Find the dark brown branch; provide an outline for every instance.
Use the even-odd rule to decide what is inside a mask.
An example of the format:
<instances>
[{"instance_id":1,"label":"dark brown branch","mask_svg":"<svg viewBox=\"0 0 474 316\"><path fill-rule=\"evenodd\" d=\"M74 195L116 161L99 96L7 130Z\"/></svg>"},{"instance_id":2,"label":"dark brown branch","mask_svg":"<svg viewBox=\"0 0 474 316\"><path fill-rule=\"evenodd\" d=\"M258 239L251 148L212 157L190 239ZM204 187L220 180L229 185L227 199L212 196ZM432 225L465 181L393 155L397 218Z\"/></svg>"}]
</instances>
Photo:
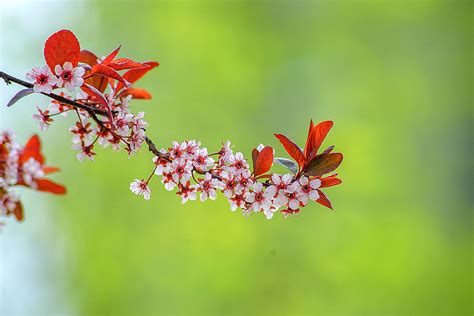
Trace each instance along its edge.
<instances>
[{"instance_id":1,"label":"dark brown branch","mask_svg":"<svg viewBox=\"0 0 474 316\"><path fill-rule=\"evenodd\" d=\"M52 93L46 94L48 93L40 93L50 98L65 104L71 105L71 106L85 110L89 112L93 112L97 114L107 116L107 112L93 107L76 102L56 94ZM33 84L22 80L0 71L0 77L8 84L14 83L18 84L27 88L33 88Z\"/></svg>"},{"instance_id":2,"label":"dark brown branch","mask_svg":"<svg viewBox=\"0 0 474 316\"><path fill-rule=\"evenodd\" d=\"M87 111L100 127L104 127L103 123L99 118L98 120L97 114L105 116L108 116L107 112L84 104L82 104L53 93L41 93L50 98L58 101L72 106ZM33 84L30 83L0 71L0 77L4 80L6 84L16 83L27 88L33 88ZM157 157L169 160L169 155L159 152L152 140L145 135L145 140L148 146L149 151L153 153Z\"/></svg>"}]
</instances>

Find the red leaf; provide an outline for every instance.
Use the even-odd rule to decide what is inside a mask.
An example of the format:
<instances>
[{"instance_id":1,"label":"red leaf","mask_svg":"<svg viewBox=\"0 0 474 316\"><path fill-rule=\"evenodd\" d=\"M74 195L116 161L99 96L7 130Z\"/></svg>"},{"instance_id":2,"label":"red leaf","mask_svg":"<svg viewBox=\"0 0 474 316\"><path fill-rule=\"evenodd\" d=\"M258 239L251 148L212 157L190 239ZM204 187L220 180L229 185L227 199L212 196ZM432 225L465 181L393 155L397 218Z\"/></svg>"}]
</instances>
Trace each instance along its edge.
<instances>
[{"instance_id":1,"label":"red leaf","mask_svg":"<svg viewBox=\"0 0 474 316\"><path fill-rule=\"evenodd\" d=\"M311 144L310 139L310 137L314 127L314 124L312 120L310 120L310 124L308 132L308 134L305 146L304 153L305 157L307 157L310 149Z\"/></svg>"},{"instance_id":2,"label":"red leaf","mask_svg":"<svg viewBox=\"0 0 474 316\"><path fill-rule=\"evenodd\" d=\"M55 194L65 194L67 189L63 186L47 179L39 179L37 180L36 181L37 185L37 189L38 191L49 192Z\"/></svg>"},{"instance_id":3,"label":"red leaf","mask_svg":"<svg viewBox=\"0 0 474 316\"><path fill-rule=\"evenodd\" d=\"M256 161L254 165L254 176L256 177L261 175L264 174L269 171L273 163L273 150L270 146L266 146L259 152Z\"/></svg>"},{"instance_id":4,"label":"red leaf","mask_svg":"<svg viewBox=\"0 0 474 316\"><path fill-rule=\"evenodd\" d=\"M79 62L87 64L92 67L93 66L96 64L97 64L98 57L92 52L87 50L81 50L80 53Z\"/></svg>"},{"instance_id":5,"label":"red leaf","mask_svg":"<svg viewBox=\"0 0 474 316\"><path fill-rule=\"evenodd\" d=\"M44 158L40 151L41 149L41 144L40 139L38 135L33 135L29 140L25 146L21 154L19 159L21 164L25 162L30 158L32 157L41 164L45 163L44 162Z\"/></svg>"},{"instance_id":6,"label":"red leaf","mask_svg":"<svg viewBox=\"0 0 474 316\"><path fill-rule=\"evenodd\" d=\"M24 215L23 208L21 202L17 202L15 207L13 211L13 213L17 221L23 221L24 219Z\"/></svg>"},{"instance_id":7,"label":"red leaf","mask_svg":"<svg viewBox=\"0 0 474 316\"><path fill-rule=\"evenodd\" d=\"M319 148L323 142L329 131L332 127L334 122L330 121L325 121L320 123L319 123L313 127L311 133L307 142L310 142L308 152L305 153L307 158L310 159L316 155Z\"/></svg>"},{"instance_id":8,"label":"red leaf","mask_svg":"<svg viewBox=\"0 0 474 316\"><path fill-rule=\"evenodd\" d=\"M334 150L334 145L333 145L329 147L324 150L323 153L324 154L332 152L333 148Z\"/></svg>"},{"instance_id":9,"label":"red leaf","mask_svg":"<svg viewBox=\"0 0 474 316\"><path fill-rule=\"evenodd\" d=\"M112 112L109 104L105 96L98 90L94 87L90 85L85 83L81 88L81 89L94 99L100 103L106 108L108 115L109 120L112 125L113 119Z\"/></svg>"},{"instance_id":10,"label":"red leaf","mask_svg":"<svg viewBox=\"0 0 474 316\"><path fill-rule=\"evenodd\" d=\"M337 174L333 174L333 175L323 178L320 179L321 183L321 188L334 186L342 183L342 180L337 178Z\"/></svg>"},{"instance_id":11,"label":"red leaf","mask_svg":"<svg viewBox=\"0 0 474 316\"><path fill-rule=\"evenodd\" d=\"M133 83L137 81L143 77L146 73L158 66L159 66L159 62L150 61L148 62L143 62L142 64L148 66L145 68L137 69L133 69L126 72L123 76L124 79L131 83ZM123 86L119 83L118 88L117 86L117 91L119 91Z\"/></svg>"},{"instance_id":12,"label":"red leaf","mask_svg":"<svg viewBox=\"0 0 474 316\"><path fill-rule=\"evenodd\" d=\"M319 199L315 201L322 205L329 208L329 209L333 210L333 209L332 205L330 201L326 196L321 190L317 190L319 194Z\"/></svg>"},{"instance_id":13,"label":"red leaf","mask_svg":"<svg viewBox=\"0 0 474 316\"><path fill-rule=\"evenodd\" d=\"M122 46L119 46L111 53L106 57L105 56L104 60L100 63L106 65L111 62L113 61L113 60L117 55L121 47Z\"/></svg>"},{"instance_id":14,"label":"red leaf","mask_svg":"<svg viewBox=\"0 0 474 316\"><path fill-rule=\"evenodd\" d=\"M49 37L45 43L44 52L45 59L47 64L53 72L56 65L61 65L62 67L65 62L71 62L73 66L76 66L79 60L80 54L80 45L75 35L71 31L67 30L60 30Z\"/></svg>"},{"instance_id":15,"label":"red leaf","mask_svg":"<svg viewBox=\"0 0 474 316\"><path fill-rule=\"evenodd\" d=\"M258 149L254 148L252 151L252 155L253 169L254 171L256 168L256 163L259 153Z\"/></svg>"},{"instance_id":16,"label":"red leaf","mask_svg":"<svg viewBox=\"0 0 474 316\"><path fill-rule=\"evenodd\" d=\"M88 69L83 76L86 77L85 82L86 83L96 88L101 92L105 91L107 87L107 82L108 82L107 78L100 76L96 76L88 77L88 75L92 72ZM98 57L93 53L89 51L83 49L80 53L80 57L79 62L87 64L92 67L97 64Z\"/></svg>"},{"instance_id":17,"label":"red leaf","mask_svg":"<svg viewBox=\"0 0 474 316\"><path fill-rule=\"evenodd\" d=\"M91 75L98 75L114 79L120 82L125 86L129 86L129 84L118 72L111 68L102 64L97 64L92 67Z\"/></svg>"},{"instance_id":18,"label":"red leaf","mask_svg":"<svg viewBox=\"0 0 474 316\"><path fill-rule=\"evenodd\" d=\"M301 168L305 163L305 158L302 151L301 150L295 143L282 134L274 134L276 137L280 142L288 153L298 164Z\"/></svg>"},{"instance_id":19,"label":"red leaf","mask_svg":"<svg viewBox=\"0 0 474 316\"><path fill-rule=\"evenodd\" d=\"M321 176L330 172L336 169L341 163L343 159L343 155L340 153L330 153L326 154L321 154L314 157L306 166L303 173L307 176Z\"/></svg>"},{"instance_id":20,"label":"red leaf","mask_svg":"<svg viewBox=\"0 0 474 316\"><path fill-rule=\"evenodd\" d=\"M142 69L150 67L148 66L143 64L126 58L119 58L107 64L107 66L117 71L123 70L134 69Z\"/></svg>"},{"instance_id":21,"label":"red leaf","mask_svg":"<svg viewBox=\"0 0 474 316\"><path fill-rule=\"evenodd\" d=\"M129 88L124 90L123 90L120 95L125 96L131 95L134 99L151 99L152 97L150 93L146 90L141 88Z\"/></svg>"},{"instance_id":22,"label":"red leaf","mask_svg":"<svg viewBox=\"0 0 474 316\"><path fill-rule=\"evenodd\" d=\"M42 168L44 169L43 170L44 174L49 174L53 173L61 171L60 170L60 169L56 167L50 167L46 166Z\"/></svg>"}]
</instances>

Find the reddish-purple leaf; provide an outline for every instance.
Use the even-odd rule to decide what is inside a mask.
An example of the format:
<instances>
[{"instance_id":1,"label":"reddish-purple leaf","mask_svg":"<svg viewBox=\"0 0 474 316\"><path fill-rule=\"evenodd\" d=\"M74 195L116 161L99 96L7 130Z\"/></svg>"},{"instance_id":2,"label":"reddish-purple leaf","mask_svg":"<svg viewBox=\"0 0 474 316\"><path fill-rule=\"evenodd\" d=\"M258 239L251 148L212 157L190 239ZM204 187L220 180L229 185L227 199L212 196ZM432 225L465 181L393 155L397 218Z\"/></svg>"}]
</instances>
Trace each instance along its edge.
<instances>
[{"instance_id":1,"label":"reddish-purple leaf","mask_svg":"<svg viewBox=\"0 0 474 316\"><path fill-rule=\"evenodd\" d=\"M100 63L106 65L111 62L113 61L113 60L117 55L120 50L121 46L118 47L106 57L105 56L104 60Z\"/></svg>"},{"instance_id":2,"label":"reddish-purple leaf","mask_svg":"<svg viewBox=\"0 0 474 316\"><path fill-rule=\"evenodd\" d=\"M322 205L329 208L329 209L333 210L333 209L332 205L330 201L327 197L321 190L317 190L319 194L319 198L315 201Z\"/></svg>"},{"instance_id":3,"label":"reddish-purple leaf","mask_svg":"<svg viewBox=\"0 0 474 316\"><path fill-rule=\"evenodd\" d=\"M98 75L106 77L111 78L120 82L125 86L127 87L130 85L118 72L111 68L105 65L101 64L97 64L92 67L91 75Z\"/></svg>"},{"instance_id":4,"label":"reddish-purple leaf","mask_svg":"<svg viewBox=\"0 0 474 316\"><path fill-rule=\"evenodd\" d=\"M41 144L40 139L38 135L33 135L28 141L20 155L19 159L20 163L23 163L27 161L31 157L35 160L42 164L44 163L44 158L40 151L41 151Z\"/></svg>"},{"instance_id":5,"label":"reddish-purple leaf","mask_svg":"<svg viewBox=\"0 0 474 316\"><path fill-rule=\"evenodd\" d=\"M334 122L330 121L325 121L320 123L319 123L312 128L312 131L307 142L311 142L307 153L306 152L306 156L308 160L315 156L325 138L332 127Z\"/></svg>"},{"instance_id":6,"label":"reddish-purple leaf","mask_svg":"<svg viewBox=\"0 0 474 316\"><path fill-rule=\"evenodd\" d=\"M321 176L334 170L340 165L343 159L343 155L340 153L330 153L326 154L321 154L314 157L306 166L303 173L307 176Z\"/></svg>"},{"instance_id":7,"label":"reddish-purple leaf","mask_svg":"<svg viewBox=\"0 0 474 316\"><path fill-rule=\"evenodd\" d=\"M73 66L76 66L79 60L80 54L80 45L75 35L71 31L67 30L60 30L52 35L48 38L45 44L44 51L44 56L47 64L53 72L56 65L61 65L62 67L65 62L71 62Z\"/></svg>"},{"instance_id":8,"label":"reddish-purple leaf","mask_svg":"<svg viewBox=\"0 0 474 316\"><path fill-rule=\"evenodd\" d=\"M91 72L90 70L86 70L84 77L86 77L85 82L86 83L94 87L101 92L105 91L107 87L108 80L106 77L100 76L96 76L88 77L88 76ZM85 50L82 50L80 54L80 58L79 62L87 64L92 68L93 66L97 64L98 57L93 53L89 51Z\"/></svg>"},{"instance_id":9,"label":"reddish-purple leaf","mask_svg":"<svg viewBox=\"0 0 474 316\"><path fill-rule=\"evenodd\" d=\"M313 120L310 120L310 125L308 130L308 134L304 150L304 154L306 158L307 157L310 150L311 144L310 137L313 130L314 126Z\"/></svg>"},{"instance_id":10,"label":"reddish-purple leaf","mask_svg":"<svg viewBox=\"0 0 474 316\"><path fill-rule=\"evenodd\" d=\"M109 120L112 125L113 123L113 118L110 106L107 99L99 90L92 86L86 83L84 83L81 87L81 89L94 99L105 107L107 111Z\"/></svg>"},{"instance_id":11,"label":"reddish-purple leaf","mask_svg":"<svg viewBox=\"0 0 474 316\"><path fill-rule=\"evenodd\" d=\"M282 134L274 134L283 146L287 152L298 164L301 168L305 163L305 158L302 151L301 150L295 143Z\"/></svg>"},{"instance_id":12,"label":"reddish-purple leaf","mask_svg":"<svg viewBox=\"0 0 474 316\"><path fill-rule=\"evenodd\" d=\"M337 174L334 174L320 179L321 183L320 188L329 187L341 184L342 182L342 180L338 178L337 179Z\"/></svg>"},{"instance_id":13,"label":"reddish-purple leaf","mask_svg":"<svg viewBox=\"0 0 474 316\"><path fill-rule=\"evenodd\" d=\"M21 202L18 201L16 204L15 209L14 207L13 213L17 221L23 221L24 219L24 213L23 208Z\"/></svg>"},{"instance_id":14,"label":"reddish-purple leaf","mask_svg":"<svg viewBox=\"0 0 474 316\"><path fill-rule=\"evenodd\" d=\"M126 58L119 58L107 64L107 66L117 71L123 70L136 69L145 69L149 67L149 66L143 64Z\"/></svg>"},{"instance_id":15,"label":"reddish-purple leaf","mask_svg":"<svg viewBox=\"0 0 474 316\"><path fill-rule=\"evenodd\" d=\"M120 93L121 96L126 96L130 95L134 98L132 99L151 99L152 97L150 93L146 90L141 88L127 88Z\"/></svg>"},{"instance_id":16,"label":"reddish-purple leaf","mask_svg":"<svg viewBox=\"0 0 474 316\"><path fill-rule=\"evenodd\" d=\"M67 189L63 186L47 179L38 179L37 181L36 179L37 186L37 190L39 191L48 192L56 194L65 194Z\"/></svg>"},{"instance_id":17,"label":"reddish-purple leaf","mask_svg":"<svg viewBox=\"0 0 474 316\"><path fill-rule=\"evenodd\" d=\"M254 176L256 177L261 175L264 174L270 170L273 163L273 148L269 146L266 146L259 152L256 161L254 169Z\"/></svg>"}]
</instances>

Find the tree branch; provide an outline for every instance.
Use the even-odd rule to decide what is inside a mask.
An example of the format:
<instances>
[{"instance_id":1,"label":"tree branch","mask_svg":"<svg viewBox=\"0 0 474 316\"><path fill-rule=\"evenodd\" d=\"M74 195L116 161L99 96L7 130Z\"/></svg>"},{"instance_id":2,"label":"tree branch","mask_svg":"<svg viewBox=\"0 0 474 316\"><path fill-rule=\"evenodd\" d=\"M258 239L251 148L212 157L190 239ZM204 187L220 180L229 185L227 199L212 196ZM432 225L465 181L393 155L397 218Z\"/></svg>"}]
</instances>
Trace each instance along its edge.
<instances>
[{"instance_id":1,"label":"tree branch","mask_svg":"<svg viewBox=\"0 0 474 316\"><path fill-rule=\"evenodd\" d=\"M103 127L103 122L97 118L97 114L105 116L108 116L107 112L88 105L82 104L53 93L40 93L50 98L65 104L67 104L75 108L83 109L89 113L96 123ZM16 83L27 88L33 88L33 84L27 82L15 77L1 71L0 72L0 78L4 80L6 84ZM148 150L158 157L164 159L169 160L168 155L160 152L156 147L152 140L145 135L145 140L148 146Z\"/></svg>"},{"instance_id":2,"label":"tree branch","mask_svg":"<svg viewBox=\"0 0 474 316\"><path fill-rule=\"evenodd\" d=\"M50 98L65 104L71 105L71 106L85 110L89 112L93 112L100 115L107 116L107 112L87 105L76 102L56 94L52 93L46 94L48 93L40 93ZM18 84L27 88L33 88L33 84L22 80L0 71L0 77L8 84L14 83Z\"/></svg>"}]
</instances>

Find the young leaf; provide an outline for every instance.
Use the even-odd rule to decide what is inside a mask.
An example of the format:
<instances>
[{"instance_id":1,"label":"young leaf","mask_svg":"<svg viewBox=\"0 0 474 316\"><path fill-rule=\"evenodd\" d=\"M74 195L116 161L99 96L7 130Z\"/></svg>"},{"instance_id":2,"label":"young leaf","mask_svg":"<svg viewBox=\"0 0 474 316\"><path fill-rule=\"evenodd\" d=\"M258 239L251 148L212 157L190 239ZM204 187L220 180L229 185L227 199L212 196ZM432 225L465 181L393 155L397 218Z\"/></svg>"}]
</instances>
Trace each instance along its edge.
<instances>
[{"instance_id":1,"label":"young leaf","mask_svg":"<svg viewBox=\"0 0 474 316\"><path fill-rule=\"evenodd\" d=\"M148 66L138 62L125 58L119 58L107 64L107 66L117 71L123 70L136 69L141 69L148 68Z\"/></svg>"},{"instance_id":2,"label":"young leaf","mask_svg":"<svg viewBox=\"0 0 474 316\"><path fill-rule=\"evenodd\" d=\"M60 170L59 168L55 167L51 167L45 166L44 168L43 166L43 171L45 175L47 174L56 173L54 172L59 172Z\"/></svg>"},{"instance_id":3,"label":"young leaf","mask_svg":"<svg viewBox=\"0 0 474 316\"><path fill-rule=\"evenodd\" d=\"M291 171L295 174L298 172L298 167L297 163L289 159L283 158L276 158L275 157L274 162L286 168Z\"/></svg>"},{"instance_id":4,"label":"young leaf","mask_svg":"<svg viewBox=\"0 0 474 316\"><path fill-rule=\"evenodd\" d=\"M53 72L56 65L61 65L62 67L65 62L71 62L73 66L76 66L79 60L80 54L80 45L75 35L71 31L67 30L60 30L52 35L48 38L45 44L44 51L44 56L47 64Z\"/></svg>"},{"instance_id":5,"label":"young leaf","mask_svg":"<svg viewBox=\"0 0 474 316\"><path fill-rule=\"evenodd\" d=\"M257 169L256 168L256 164L259 153L260 153L257 148L255 148L252 150L252 154L253 170Z\"/></svg>"},{"instance_id":6,"label":"young leaf","mask_svg":"<svg viewBox=\"0 0 474 316\"><path fill-rule=\"evenodd\" d=\"M108 82L107 78L106 78L102 76L96 76L88 77L88 76L91 72L91 70L86 70L84 77L86 77L85 82L86 83L94 87L101 92L105 91L107 87L107 82ZM80 57L79 62L87 64L92 68L93 66L97 64L98 57L93 53L89 51L83 49L80 53Z\"/></svg>"},{"instance_id":7,"label":"young leaf","mask_svg":"<svg viewBox=\"0 0 474 316\"><path fill-rule=\"evenodd\" d=\"M334 170L339 166L342 161L343 157L342 153L330 153L328 154L321 154L314 157L307 165L304 170L304 174L307 176L321 176Z\"/></svg>"},{"instance_id":8,"label":"young leaf","mask_svg":"<svg viewBox=\"0 0 474 316\"><path fill-rule=\"evenodd\" d=\"M25 146L19 158L20 163L24 163L25 162L30 158L32 157L41 164L45 163L44 162L44 158L40 151L41 149L41 143L39 138L38 135L33 135L29 140Z\"/></svg>"},{"instance_id":9,"label":"young leaf","mask_svg":"<svg viewBox=\"0 0 474 316\"><path fill-rule=\"evenodd\" d=\"M56 194L64 194L66 193L66 189L65 187L54 182L46 179L38 179L37 181L36 179L37 186L37 190L39 191L48 192Z\"/></svg>"},{"instance_id":10,"label":"young leaf","mask_svg":"<svg viewBox=\"0 0 474 316\"><path fill-rule=\"evenodd\" d=\"M298 164L301 168L305 163L305 158L302 151L301 150L295 143L282 134L274 134L283 146L287 152Z\"/></svg>"},{"instance_id":11,"label":"young leaf","mask_svg":"<svg viewBox=\"0 0 474 316\"><path fill-rule=\"evenodd\" d=\"M261 175L264 174L269 171L273 163L273 148L269 146L266 146L259 152L256 160L254 172L254 176L256 177Z\"/></svg>"},{"instance_id":12,"label":"young leaf","mask_svg":"<svg viewBox=\"0 0 474 316\"><path fill-rule=\"evenodd\" d=\"M333 175L323 178L319 179L321 180L321 188L333 186L338 185L342 183L342 180L337 178L337 174L333 174Z\"/></svg>"},{"instance_id":13,"label":"young leaf","mask_svg":"<svg viewBox=\"0 0 474 316\"><path fill-rule=\"evenodd\" d=\"M334 122L330 121L324 121L314 126L308 140L310 143L308 151L306 154L306 158L310 159L316 155L319 148L323 142L329 131L332 127Z\"/></svg>"},{"instance_id":14,"label":"young leaf","mask_svg":"<svg viewBox=\"0 0 474 316\"><path fill-rule=\"evenodd\" d=\"M159 66L159 62L148 61L150 62L143 62L142 64L147 66L146 68L134 69L132 69L126 72L122 77L130 83L134 83L144 76L146 73L158 66ZM116 90L119 91L123 86L121 83L119 83Z\"/></svg>"},{"instance_id":15,"label":"young leaf","mask_svg":"<svg viewBox=\"0 0 474 316\"><path fill-rule=\"evenodd\" d=\"M99 90L92 86L86 83L85 82L81 88L82 90L105 107L107 111L109 120L112 125L113 119L112 112L109 104L107 99Z\"/></svg>"},{"instance_id":16,"label":"young leaf","mask_svg":"<svg viewBox=\"0 0 474 316\"><path fill-rule=\"evenodd\" d=\"M100 63L106 65L111 62L113 61L113 60L117 55L120 50L121 46L120 44L112 53L110 53L106 58L105 56L104 60Z\"/></svg>"},{"instance_id":17,"label":"young leaf","mask_svg":"<svg viewBox=\"0 0 474 316\"><path fill-rule=\"evenodd\" d=\"M330 201L322 191L318 189L319 197L319 198L315 201L322 205L329 208L329 209L333 210L333 209L332 205Z\"/></svg>"},{"instance_id":18,"label":"young leaf","mask_svg":"<svg viewBox=\"0 0 474 316\"><path fill-rule=\"evenodd\" d=\"M332 150L333 150L335 146L333 145L327 148L323 151L323 154L326 154L332 152Z\"/></svg>"},{"instance_id":19,"label":"young leaf","mask_svg":"<svg viewBox=\"0 0 474 316\"><path fill-rule=\"evenodd\" d=\"M110 78L114 79L120 82L125 86L127 87L131 84L125 80L118 72L111 68L102 64L97 64L92 67L91 75L99 75Z\"/></svg>"},{"instance_id":20,"label":"young leaf","mask_svg":"<svg viewBox=\"0 0 474 316\"><path fill-rule=\"evenodd\" d=\"M308 131L308 133L304 150L304 154L306 158L308 156L308 152L310 149L311 144L310 137L314 127L314 124L312 118L310 121L310 125Z\"/></svg>"},{"instance_id":21,"label":"young leaf","mask_svg":"<svg viewBox=\"0 0 474 316\"><path fill-rule=\"evenodd\" d=\"M126 96L130 95L134 98L132 99L151 99L152 97L150 93L146 90L141 88L129 88L124 90L119 94L122 96Z\"/></svg>"},{"instance_id":22,"label":"young leaf","mask_svg":"<svg viewBox=\"0 0 474 316\"><path fill-rule=\"evenodd\" d=\"M24 217L24 213L22 205L20 201L19 200L16 204L15 209L14 207L13 213L17 221L23 221Z\"/></svg>"},{"instance_id":23,"label":"young leaf","mask_svg":"<svg viewBox=\"0 0 474 316\"><path fill-rule=\"evenodd\" d=\"M20 91L8 102L7 107L11 107L13 105L21 99L33 93L33 88L28 88Z\"/></svg>"}]
</instances>

